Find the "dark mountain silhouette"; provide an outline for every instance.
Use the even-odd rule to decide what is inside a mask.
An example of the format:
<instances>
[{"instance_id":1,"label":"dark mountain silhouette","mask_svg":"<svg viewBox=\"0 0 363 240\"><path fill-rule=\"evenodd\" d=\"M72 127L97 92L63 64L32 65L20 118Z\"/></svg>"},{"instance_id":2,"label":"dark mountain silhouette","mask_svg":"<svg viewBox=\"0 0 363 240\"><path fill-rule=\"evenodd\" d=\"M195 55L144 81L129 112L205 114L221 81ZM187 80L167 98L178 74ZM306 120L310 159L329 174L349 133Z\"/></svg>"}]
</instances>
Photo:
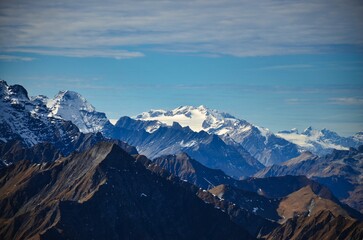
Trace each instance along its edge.
<instances>
[{"instance_id":1,"label":"dark mountain silhouette","mask_svg":"<svg viewBox=\"0 0 363 240\"><path fill-rule=\"evenodd\" d=\"M98 143L90 150L80 153L74 154L51 163L36 165L32 164L28 161L22 161L2 170L0 174L0 207L1 223L0 238L5 239L110 239L201 239L253 239L243 228L230 221L228 215L205 203L185 188L180 186L183 182L165 179L150 171L115 144L109 143Z\"/></svg>"}]
</instances>

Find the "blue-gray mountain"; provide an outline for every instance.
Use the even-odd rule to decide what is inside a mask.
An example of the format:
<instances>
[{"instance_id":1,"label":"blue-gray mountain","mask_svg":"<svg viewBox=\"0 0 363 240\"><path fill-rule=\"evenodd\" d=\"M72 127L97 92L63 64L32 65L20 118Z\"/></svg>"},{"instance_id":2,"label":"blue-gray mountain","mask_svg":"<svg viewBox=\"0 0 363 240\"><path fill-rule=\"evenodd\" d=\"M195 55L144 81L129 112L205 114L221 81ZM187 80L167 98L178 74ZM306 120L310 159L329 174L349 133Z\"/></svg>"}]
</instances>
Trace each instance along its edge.
<instances>
[{"instance_id":1,"label":"blue-gray mountain","mask_svg":"<svg viewBox=\"0 0 363 240\"><path fill-rule=\"evenodd\" d=\"M309 151L317 155L322 156L332 152L334 149L339 150L349 150L350 147L358 148L359 146L363 144L363 132L357 132L354 136L346 137L339 136L337 133L324 128L325 129L319 130L314 128L310 126L300 133L296 128L289 130L281 131L276 134L280 137L292 142L300 146L300 148L306 151Z\"/></svg>"},{"instance_id":2,"label":"blue-gray mountain","mask_svg":"<svg viewBox=\"0 0 363 240\"><path fill-rule=\"evenodd\" d=\"M235 147L227 144L216 135L207 133L203 131L199 132L194 132L188 127L183 127L176 123L171 126L161 126L151 133L144 130L148 125L152 125L156 122L150 121L145 121L135 120L128 117L122 117L116 124L111 137L119 139L137 147L138 151L150 158L156 158L165 155L174 154L184 152L208 167L216 169L221 169L229 175L238 178L250 175L264 167L245 150L240 146Z\"/></svg>"}]
</instances>

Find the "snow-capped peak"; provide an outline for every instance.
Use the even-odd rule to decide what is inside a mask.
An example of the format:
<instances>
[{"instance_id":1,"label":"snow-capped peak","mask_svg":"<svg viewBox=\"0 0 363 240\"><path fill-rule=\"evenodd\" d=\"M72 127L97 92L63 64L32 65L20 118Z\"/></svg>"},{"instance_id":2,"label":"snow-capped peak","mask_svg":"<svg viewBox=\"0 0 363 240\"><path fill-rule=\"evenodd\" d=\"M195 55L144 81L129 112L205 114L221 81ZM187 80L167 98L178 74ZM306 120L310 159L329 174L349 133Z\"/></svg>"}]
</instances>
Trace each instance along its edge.
<instances>
[{"instance_id":1,"label":"snow-capped peak","mask_svg":"<svg viewBox=\"0 0 363 240\"><path fill-rule=\"evenodd\" d=\"M52 99L48 101L47 106L53 113L54 114L62 115L63 114L67 114L64 110L72 110L70 109L82 110L90 112L94 112L95 108L83 97L78 93L71 91L67 90L65 91L61 91ZM63 107L67 106L67 108Z\"/></svg>"},{"instance_id":2,"label":"snow-capped peak","mask_svg":"<svg viewBox=\"0 0 363 240\"><path fill-rule=\"evenodd\" d=\"M227 118L230 119L227 121L238 121L234 117L228 114L220 112L208 108L202 105L198 107L190 106L181 106L172 110L167 111L165 110L150 110L152 111L142 113L134 117L135 119L142 120L156 120L170 126L175 122L177 122L184 127L188 126L194 131L198 132L203 130L207 132L213 129L217 129L226 124Z\"/></svg>"},{"instance_id":3,"label":"snow-capped peak","mask_svg":"<svg viewBox=\"0 0 363 240\"><path fill-rule=\"evenodd\" d=\"M6 81L2 80L0 80L0 97L2 101L8 102L12 105L20 105L23 107L28 107L27 104L29 101L29 99L27 91L23 86L15 84L16 85L8 85Z\"/></svg>"},{"instance_id":4,"label":"snow-capped peak","mask_svg":"<svg viewBox=\"0 0 363 240\"><path fill-rule=\"evenodd\" d=\"M312 126L310 126L305 129L304 130L302 133L304 135L308 135L306 136L313 135L315 132L315 135L317 131L318 132L315 128L314 130Z\"/></svg>"},{"instance_id":5,"label":"snow-capped peak","mask_svg":"<svg viewBox=\"0 0 363 240\"><path fill-rule=\"evenodd\" d=\"M108 121L104 113L97 112L95 108L81 95L79 93L67 90L68 91L60 91L54 98L47 101L47 107L49 108L50 112L49 116L56 117L71 121L79 128L81 132L85 133L101 131L104 126Z\"/></svg>"},{"instance_id":6,"label":"snow-capped peak","mask_svg":"<svg viewBox=\"0 0 363 240\"><path fill-rule=\"evenodd\" d=\"M297 130L296 132L290 131L280 131L277 135L281 137L298 145L304 149L312 152L316 154L322 155L328 153L333 149L343 150L347 150L351 147L357 147L362 143L362 139L359 139L359 137L345 137L339 136L336 132L329 130L325 128L321 130L311 127L306 128L300 135Z\"/></svg>"},{"instance_id":7,"label":"snow-capped peak","mask_svg":"<svg viewBox=\"0 0 363 240\"><path fill-rule=\"evenodd\" d=\"M26 89L20 85L9 85L4 81L0 81L0 107L1 109L0 120L2 131L0 131L0 140L4 142L15 140L20 140L24 145L29 147L42 142L49 142L55 145L59 144L65 147L63 150L66 150L66 146L59 142L62 139L69 141L77 137L78 133L73 126L69 126L68 130L64 129L63 121L48 117L49 109L45 106L46 96L40 96L29 98Z\"/></svg>"}]
</instances>

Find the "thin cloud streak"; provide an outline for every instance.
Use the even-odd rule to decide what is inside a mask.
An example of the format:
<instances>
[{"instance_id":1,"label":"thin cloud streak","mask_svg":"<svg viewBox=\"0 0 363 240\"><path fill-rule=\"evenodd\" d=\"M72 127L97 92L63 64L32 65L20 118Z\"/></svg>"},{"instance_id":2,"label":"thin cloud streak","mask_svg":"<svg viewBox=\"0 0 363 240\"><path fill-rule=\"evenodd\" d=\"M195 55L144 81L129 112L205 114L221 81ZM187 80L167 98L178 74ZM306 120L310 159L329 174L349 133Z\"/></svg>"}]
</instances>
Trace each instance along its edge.
<instances>
[{"instance_id":1,"label":"thin cloud streak","mask_svg":"<svg viewBox=\"0 0 363 240\"><path fill-rule=\"evenodd\" d=\"M271 66L260 68L262 70L285 70L302 69L306 69L313 68L313 66L309 64L293 64L291 65L281 65Z\"/></svg>"},{"instance_id":2,"label":"thin cloud streak","mask_svg":"<svg viewBox=\"0 0 363 240\"><path fill-rule=\"evenodd\" d=\"M111 0L100 2L95 0L87 1L66 1L56 2L43 0L33 1L20 0L18 1L1 1L0 6L0 48L7 53L17 52L74 57L98 57L123 58L142 57L145 51L172 52L209 56L229 55L238 57L317 53L333 51L335 46L344 45L363 46L363 3L355 0L341 1L337 0L313 1L230 1L133 1L125 0L121 1ZM130 47L135 51L128 51Z\"/></svg>"},{"instance_id":3,"label":"thin cloud streak","mask_svg":"<svg viewBox=\"0 0 363 240\"><path fill-rule=\"evenodd\" d=\"M347 97L345 98L332 98L328 100L330 100L330 104L339 105L363 105L363 98Z\"/></svg>"},{"instance_id":4,"label":"thin cloud streak","mask_svg":"<svg viewBox=\"0 0 363 240\"><path fill-rule=\"evenodd\" d=\"M61 56L72 57L80 57L78 58L87 57L101 57L106 58L125 59L130 58L143 57L144 55L143 53L137 52L122 51L118 50L107 49L101 50L103 49L64 49L60 48L50 49L26 48L11 48L6 50L6 52L25 53L33 53L41 55Z\"/></svg>"},{"instance_id":5,"label":"thin cloud streak","mask_svg":"<svg viewBox=\"0 0 363 240\"><path fill-rule=\"evenodd\" d=\"M34 61L35 59L36 58L28 57L21 56L5 55L0 55L0 61L13 62L24 61L28 62L29 61Z\"/></svg>"}]
</instances>

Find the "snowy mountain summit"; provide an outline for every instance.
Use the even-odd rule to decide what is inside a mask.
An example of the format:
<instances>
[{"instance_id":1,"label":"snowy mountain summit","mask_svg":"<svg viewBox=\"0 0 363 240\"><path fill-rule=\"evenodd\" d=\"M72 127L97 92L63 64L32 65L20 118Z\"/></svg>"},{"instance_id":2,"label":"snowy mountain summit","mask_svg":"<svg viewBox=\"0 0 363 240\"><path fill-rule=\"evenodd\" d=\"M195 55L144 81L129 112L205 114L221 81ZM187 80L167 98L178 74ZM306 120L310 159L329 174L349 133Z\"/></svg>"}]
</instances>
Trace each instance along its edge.
<instances>
[{"instance_id":1,"label":"snowy mountain summit","mask_svg":"<svg viewBox=\"0 0 363 240\"><path fill-rule=\"evenodd\" d=\"M134 118L138 120L151 121L156 120L169 126L172 126L173 122L177 122L184 127L188 126L194 131L198 132L201 131L205 131L211 133L223 134L232 129L228 128L232 126L238 121L236 118L229 114L210 109L202 105L198 107L190 106L181 106L175 109L171 110L150 110L149 112L145 112L138 115Z\"/></svg>"},{"instance_id":2,"label":"snowy mountain summit","mask_svg":"<svg viewBox=\"0 0 363 240\"><path fill-rule=\"evenodd\" d=\"M357 148L363 144L362 133L358 133L354 136L350 137L343 137L339 135L335 132L325 128L320 130L310 126L300 133L296 128L291 130L287 130L281 131L276 134L280 137L292 142L298 145L303 149L314 153L318 155L323 155L329 153L334 149L339 150L347 150L351 147Z\"/></svg>"},{"instance_id":3,"label":"snowy mountain summit","mask_svg":"<svg viewBox=\"0 0 363 240\"><path fill-rule=\"evenodd\" d=\"M50 115L48 116L56 117L71 121L78 127L80 131L84 133L97 132L101 131L105 125L110 124L105 114L97 111L85 98L78 93L71 91L61 91L52 99L47 100L46 104L50 111Z\"/></svg>"},{"instance_id":4,"label":"snowy mountain summit","mask_svg":"<svg viewBox=\"0 0 363 240\"><path fill-rule=\"evenodd\" d=\"M190 106L181 106L172 110L150 110L152 111L142 113L134 117L136 120L151 121L158 121L153 128L148 127L153 131L163 124L171 126L173 122L177 122L184 127L188 126L195 132L204 131L213 134L219 135L225 142L231 145L242 145L248 152L262 163L266 165L282 162L298 155L299 153L298 148L296 145L274 135L271 131L266 128L260 127L226 113L210 109L202 105L198 107Z\"/></svg>"},{"instance_id":5,"label":"snowy mountain summit","mask_svg":"<svg viewBox=\"0 0 363 240\"><path fill-rule=\"evenodd\" d=\"M0 118L0 142L20 141L24 146L29 147L39 143L48 142L58 147L65 153L70 150L70 143L75 143L80 137L78 130L73 124L62 119L49 116L49 110L44 103L48 98L41 96L29 98L26 89L20 85L9 85L4 81L0 81L0 107L1 111Z\"/></svg>"}]
</instances>

